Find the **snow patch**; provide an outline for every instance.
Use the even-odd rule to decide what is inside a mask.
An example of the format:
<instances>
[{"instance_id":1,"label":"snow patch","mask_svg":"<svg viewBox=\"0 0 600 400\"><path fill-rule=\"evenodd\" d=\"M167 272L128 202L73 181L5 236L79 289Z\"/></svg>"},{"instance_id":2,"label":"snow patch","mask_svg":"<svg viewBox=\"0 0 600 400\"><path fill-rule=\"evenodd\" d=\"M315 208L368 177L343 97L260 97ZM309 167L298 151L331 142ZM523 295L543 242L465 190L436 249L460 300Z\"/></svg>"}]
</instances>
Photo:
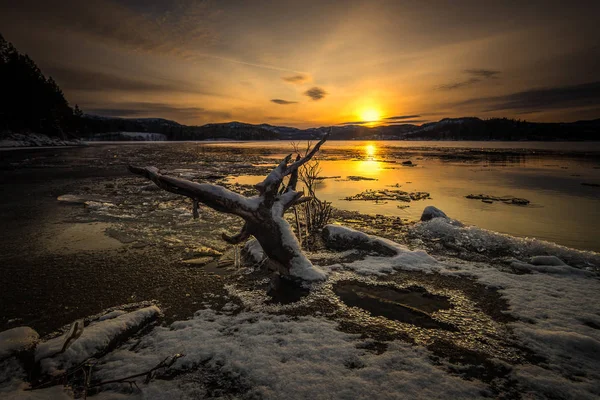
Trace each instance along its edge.
<instances>
[{"instance_id":1,"label":"snow patch","mask_svg":"<svg viewBox=\"0 0 600 400\"><path fill-rule=\"evenodd\" d=\"M354 399L395 398L401 395L407 398L437 399L478 397L485 388L484 384L450 375L432 364L427 350L400 342L392 342L385 353L377 355L357 347L364 341L353 335L338 331L336 322L314 317L293 317L253 312L243 312L234 316L218 314L211 309L197 311L192 320L175 322L169 327L157 327L138 344L135 352L123 349L108 355L94 376L104 380L117 378L149 369L169 355L180 353L187 355L174 364L173 369L184 371L197 366L218 370L247 384L249 392L242 397L274 399L284 398L293 399L321 398ZM182 389L176 390L169 382L156 380L147 385L140 385L143 397L168 392L171 399L188 396Z\"/></svg>"},{"instance_id":2,"label":"snow patch","mask_svg":"<svg viewBox=\"0 0 600 400\"><path fill-rule=\"evenodd\" d=\"M34 147L57 146L81 146L85 144L79 140L64 140L42 134L35 134L37 133L27 134L12 133L10 134L0 136L0 147L12 148L25 147Z\"/></svg>"}]
</instances>

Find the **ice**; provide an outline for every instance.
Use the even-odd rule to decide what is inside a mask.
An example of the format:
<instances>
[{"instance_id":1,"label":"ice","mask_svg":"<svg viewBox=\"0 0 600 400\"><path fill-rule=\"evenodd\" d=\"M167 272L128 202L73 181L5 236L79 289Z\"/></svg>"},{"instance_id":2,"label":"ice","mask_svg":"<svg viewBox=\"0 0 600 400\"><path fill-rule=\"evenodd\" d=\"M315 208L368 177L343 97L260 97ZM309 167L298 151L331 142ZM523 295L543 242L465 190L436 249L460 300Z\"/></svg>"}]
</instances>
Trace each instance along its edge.
<instances>
[{"instance_id":1,"label":"ice","mask_svg":"<svg viewBox=\"0 0 600 400\"><path fill-rule=\"evenodd\" d=\"M0 332L0 360L4 359L16 353L33 348L39 339L38 333L30 327L22 326L24 327L19 327Z\"/></svg>"},{"instance_id":2,"label":"ice","mask_svg":"<svg viewBox=\"0 0 600 400\"><path fill-rule=\"evenodd\" d=\"M545 256L555 256L572 267L580 268L597 271L600 267L600 254L594 252L577 250L535 239L525 238L518 238L472 226L463 226L455 224L452 220L441 218L435 218L429 221L419 223L410 229L412 235L428 240L433 240L443 243L448 243L462 247L473 252L489 254L493 256L508 256L515 257L522 261L532 257ZM538 257L538 261L543 260Z\"/></svg>"}]
</instances>

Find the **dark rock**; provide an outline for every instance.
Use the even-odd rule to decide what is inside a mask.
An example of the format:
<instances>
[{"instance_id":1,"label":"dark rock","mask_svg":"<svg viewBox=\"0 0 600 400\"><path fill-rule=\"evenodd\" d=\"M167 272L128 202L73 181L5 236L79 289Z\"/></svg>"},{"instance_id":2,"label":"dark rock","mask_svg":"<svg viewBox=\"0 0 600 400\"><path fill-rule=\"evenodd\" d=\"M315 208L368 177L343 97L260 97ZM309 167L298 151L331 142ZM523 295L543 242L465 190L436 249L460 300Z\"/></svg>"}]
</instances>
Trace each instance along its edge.
<instances>
[{"instance_id":1,"label":"dark rock","mask_svg":"<svg viewBox=\"0 0 600 400\"><path fill-rule=\"evenodd\" d=\"M433 206L427 206L424 210L421 217L421 221L428 221L434 218L442 218L449 219L449 218L444 212L437 208Z\"/></svg>"}]
</instances>

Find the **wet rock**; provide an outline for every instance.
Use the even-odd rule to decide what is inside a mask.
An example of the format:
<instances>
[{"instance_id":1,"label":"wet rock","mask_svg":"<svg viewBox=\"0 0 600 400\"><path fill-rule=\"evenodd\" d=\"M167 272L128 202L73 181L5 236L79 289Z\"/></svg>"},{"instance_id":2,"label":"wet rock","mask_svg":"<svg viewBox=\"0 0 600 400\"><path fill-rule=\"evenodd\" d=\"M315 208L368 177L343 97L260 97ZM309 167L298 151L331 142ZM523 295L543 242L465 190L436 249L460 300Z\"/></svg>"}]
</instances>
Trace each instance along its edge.
<instances>
[{"instance_id":1,"label":"wet rock","mask_svg":"<svg viewBox=\"0 0 600 400\"><path fill-rule=\"evenodd\" d=\"M427 206L424 210L421 216L421 221L428 221L435 218L442 218L449 219L449 218L444 212L437 208L433 206Z\"/></svg>"},{"instance_id":2,"label":"wet rock","mask_svg":"<svg viewBox=\"0 0 600 400\"><path fill-rule=\"evenodd\" d=\"M427 192L408 192L400 190L367 190L355 195L346 197L344 200L351 201L401 201L408 202L428 199L431 195Z\"/></svg>"},{"instance_id":3,"label":"wet rock","mask_svg":"<svg viewBox=\"0 0 600 400\"><path fill-rule=\"evenodd\" d=\"M346 180L351 181L364 181L362 180L369 181L375 181L378 179L374 178L359 176L348 176L347 175Z\"/></svg>"},{"instance_id":4,"label":"wet rock","mask_svg":"<svg viewBox=\"0 0 600 400\"><path fill-rule=\"evenodd\" d=\"M535 256L530 259L530 264L535 265L561 266L567 265L562 261L562 260L555 256Z\"/></svg>"},{"instance_id":5,"label":"wet rock","mask_svg":"<svg viewBox=\"0 0 600 400\"><path fill-rule=\"evenodd\" d=\"M507 204L523 205L527 205L531 202L528 200L523 198L519 198L508 196L503 196L501 197L484 194L470 194L464 197L468 199L472 199L481 200L482 202L491 204L494 202L503 202Z\"/></svg>"},{"instance_id":6,"label":"wet rock","mask_svg":"<svg viewBox=\"0 0 600 400\"><path fill-rule=\"evenodd\" d=\"M183 260L182 263L190 265L199 266L203 266L213 261L215 257L208 257L206 256L204 257L195 258L191 259Z\"/></svg>"},{"instance_id":7,"label":"wet rock","mask_svg":"<svg viewBox=\"0 0 600 400\"><path fill-rule=\"evenodd\" d=\"M159 191L160 189L158 186L153 183L151 184L146 185L141 188L144 191Z\"/></svg>"}]
</instances>

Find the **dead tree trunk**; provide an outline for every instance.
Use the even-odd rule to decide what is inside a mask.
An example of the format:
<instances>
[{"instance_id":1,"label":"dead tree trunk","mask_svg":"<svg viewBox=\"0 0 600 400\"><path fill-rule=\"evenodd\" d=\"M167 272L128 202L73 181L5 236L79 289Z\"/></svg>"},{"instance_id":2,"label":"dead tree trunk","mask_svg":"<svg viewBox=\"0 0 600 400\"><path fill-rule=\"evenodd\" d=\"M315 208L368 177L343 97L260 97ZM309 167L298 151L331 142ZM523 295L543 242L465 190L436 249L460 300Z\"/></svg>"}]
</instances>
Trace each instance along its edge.
<instances>
[{"instance_id":1,"label":"dead tree trunk","mask_svg":"<svg viewBox=\"0 0 600 400\"><path fill-rule=\"evenodd\" d=\"M292 206L310 200L310 197L303 197L303 192L297 192L298 168L311 159L327 139L329 132L302 158L298 157L290 164L291 154L286 157L263 181L255 186L259 193L257 197L246 197L217 185L193 182L164 175L155 167L143 167L129 166L130 171L151 180L158 186L164 190L191 198L195 204L202 203L218 211L236 215L244 219L245 223L240 233L234 236L222 235L224 240L232 244L238 244L246 240L251 236L255 237L270 260L275 262L280 273L284 276L306 280L323 280L326 274L311 263L303 253L290 225L282 216ZM287 186L282 187L285 176L290 176Z\"/></svg>"}]
</instances>

